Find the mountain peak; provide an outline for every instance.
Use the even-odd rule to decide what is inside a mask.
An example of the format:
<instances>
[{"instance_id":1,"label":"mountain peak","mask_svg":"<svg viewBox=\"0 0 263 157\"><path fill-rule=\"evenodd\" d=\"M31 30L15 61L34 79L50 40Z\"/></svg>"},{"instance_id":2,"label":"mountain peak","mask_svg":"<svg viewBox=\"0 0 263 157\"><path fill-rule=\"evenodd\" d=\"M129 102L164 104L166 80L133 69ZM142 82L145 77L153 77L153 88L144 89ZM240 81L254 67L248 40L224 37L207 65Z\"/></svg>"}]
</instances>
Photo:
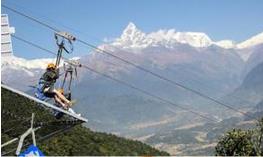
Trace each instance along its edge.
<instances>
[{"instance_id":1,"label":"mountain peak","mask_svg":"<svg viewBox=\"0 0 263 157\"><path fill-rule=\"evenodd\" d=\"M124 48L141 48L145 41L145 37L146 35L142 31L138 29L134 23L130 22L125 29L124 29L122 34L121 37L116 39L114 43L111 44L120 46Z\"/></svg>"},{"instance_id":2,"label":"mountain peak","mask_svg":"<svg viewBox=\"0 0 263 157\"><path fill-rule=\"evenodd\" d=\"M123 31L121 38L124 38L128 36L133 37L134 35L138 35L143 34L136 26L134 23L130 22L129 23Z\"/></svg>"},{"instance_id":3,"label":"mountain peak","mask_svg":"<svg viewBox=\"0 0 263 157\"><path fill-rule=\"evenodd\" d=\"M129 22L129 23L124 30L124 32L131 30L136 30L137 28L135 24L131 22Z\"/></svg>"}]
</instances>

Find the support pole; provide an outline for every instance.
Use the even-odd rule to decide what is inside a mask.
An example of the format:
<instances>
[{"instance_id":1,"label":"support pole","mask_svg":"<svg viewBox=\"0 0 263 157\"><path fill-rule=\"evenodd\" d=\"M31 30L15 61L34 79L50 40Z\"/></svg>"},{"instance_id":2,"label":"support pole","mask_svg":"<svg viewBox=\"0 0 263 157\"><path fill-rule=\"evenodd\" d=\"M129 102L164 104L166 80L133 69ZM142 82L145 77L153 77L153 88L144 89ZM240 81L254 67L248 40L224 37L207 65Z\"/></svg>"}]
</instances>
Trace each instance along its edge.
<instances>
[{"instance_id":1,"label":"support pole","mask_svg":"<svg viewBox=\"0 0 263 157\"><path fill-rule=\"evenodd\" d=\"M35 116L33 112L32 114L31 127L32 133L33 145L36 146L35 132L34 127L34 116Z\"/></svg>"},{"instance_id":2,"label":"support pole","mask_svg":"<svg viewBox=\"0 0 263 157\"><path fill-rule=\"evenodd\" d=\"M32 134L33 145L36 146L35 131L38 131L36 130L40 129L40 127L34 128L34 115L35 117L34 113L32 113L31 126L25 133L21 135L18 146L16 151L16 155L19 155L23 146L24 139L30 134Z\"/></svg>"},{"instance_id":3,"label":"support pole","mask_svg":"<svg viewBox=\"0 0 263 157\"><path fill-rule=\"evenodd\" d=\"M62 55L62 53L63 49L62 51L63 44L62 42L62 45L59 45L59 48L56 60L56 65L54 66L59 67L60 62Z\"/></svg>"},{"instance_id":4,"label":"support pole","mask_svg":"<svg viewBox=\"0 0 263 157\"><path fill-rule=\"evenodd\" d=\"M16 155L19 155L23 145L24 139L32 132L32 128L28 129L23 135L21 135L18 146L16 151Z\"/></svg>"}]
</instances>

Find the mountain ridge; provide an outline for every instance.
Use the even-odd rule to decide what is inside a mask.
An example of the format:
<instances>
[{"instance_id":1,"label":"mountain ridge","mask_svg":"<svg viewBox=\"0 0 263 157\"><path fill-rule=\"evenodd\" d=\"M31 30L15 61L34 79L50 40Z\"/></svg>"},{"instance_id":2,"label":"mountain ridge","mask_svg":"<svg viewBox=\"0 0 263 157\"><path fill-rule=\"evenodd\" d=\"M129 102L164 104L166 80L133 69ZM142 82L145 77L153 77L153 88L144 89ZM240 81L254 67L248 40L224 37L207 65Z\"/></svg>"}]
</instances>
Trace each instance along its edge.
<instances>
[{"instance_id":1,"label":"mountain ridge","mask_svg":"<svg viewBox=\"0 0 263 157\"><path fill-rule=\"evenodd\" d=\"M234 42L236 41L229 40L227 39L218 41L214 41L206 34L202 32L178 32L174 29L160 29L159 31L153 32L147 34L143 32L139 29L137 27L134 23L130 22L123 31L121 36L120 37L115 39L111 44L115 46L119 46L123 48L136 48L140 49L145 48L149 46L156 46L159 44L163 45L166 47L172 47L173 45L178 43L183 44L187 44L193 47L199 48L208 47L214 45L216 45L222 48L227 49L243 49L252 47L263 43L263 33L260 33L246 40L239 43Z\"/></svg>"}]
</instances>

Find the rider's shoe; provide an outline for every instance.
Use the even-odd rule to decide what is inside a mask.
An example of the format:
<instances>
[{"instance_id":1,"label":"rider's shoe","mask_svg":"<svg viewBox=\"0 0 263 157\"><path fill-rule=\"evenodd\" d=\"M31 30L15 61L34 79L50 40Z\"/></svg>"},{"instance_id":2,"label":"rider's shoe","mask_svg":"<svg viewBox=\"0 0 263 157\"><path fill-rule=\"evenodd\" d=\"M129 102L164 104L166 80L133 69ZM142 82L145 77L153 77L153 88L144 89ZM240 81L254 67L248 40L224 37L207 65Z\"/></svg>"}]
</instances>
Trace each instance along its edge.
<instances>
[{"instance_id":1,"label":"rider's shoe","mask_svg":"<svg viewBox=\"0 0 263 157\"><path fill-rule=\"evenodd\" d=\"M69 106L74 106L72 105L76 104L77 100L73 100L68 103Z\"/></svg>"},{"instance_id":2,"label":"rider's shoe","mask_svg":"<svg viewBox=\"0 0 263 157\"><path fill-rule=\"evenodd\" d=\"M71 113L76 115L80 117L81 115L82 114L78 114L71 108L70 108L67 110Z\"/></svg>"}]
</instances>

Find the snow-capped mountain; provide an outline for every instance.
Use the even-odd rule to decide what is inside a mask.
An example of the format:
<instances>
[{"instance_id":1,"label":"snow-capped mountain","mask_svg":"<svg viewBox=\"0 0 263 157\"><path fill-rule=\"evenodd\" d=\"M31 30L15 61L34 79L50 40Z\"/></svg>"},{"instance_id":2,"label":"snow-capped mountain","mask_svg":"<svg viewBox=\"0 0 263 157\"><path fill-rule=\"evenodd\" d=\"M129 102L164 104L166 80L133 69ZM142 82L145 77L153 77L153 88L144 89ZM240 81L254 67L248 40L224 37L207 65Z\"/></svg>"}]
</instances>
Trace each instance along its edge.
<instances>
[{"instance_id":1,"label":"snow-capped mountain","mask_svg":"<svg viewBox=\"0 0 263 157\"><path fill-rule=\"evenodd\" d=\"M29 60L22 58L20 58L12 55L10 56L2 56L1 61L1 67L4 68L8 68L6 67L12 68L29 69L45 69L48 63L54 62L56 60L53 58L35 59Z\"/></svg>"},{"instance_id":2,"label":"snow-capped mountain","mask_svg":"<svg viewBox=\"0 0 263 157\"><path fill-rule=\"evenodd\" d=\"M123 32L121 36L111 43L111 45L116 47L121 48L132 50L131 52L141 52L137 50L144 49L148 47L152 47L161 46L168 48L172 48L180 44L186 44L191 46L195 48L203 48L215 45L222 48L227 49L235 49L240 52L238 53L245 62L248 59L252 52L244 52L241 50L250 48L263 43L263 33L256 35L245 41L240 43L236 43L235 41L230 40L212 41L210 37L204 33L200 32L178 32L174 29L164 30L160 30L156 32L146 33L142 32L141 30L136 27L136 25L130 22Z\"/></svg>"},{"instance_id":3,"label":"snow-capped mountain","mask_svg":"<svg viewBox=\"0 0 263 157\"><path fill-rule=\"evenodd\" d=\"M117 46L124 48L145 48L151 46L156 46L161 45L167 47L173 47L175 43L176 44L180 43L181 44L188 44L194 47L206 47L211 45L212 43L211 39L204 33L196 32L177 32L173 29L167 30L161 30L147 34L138 29L133 23L129 23L127 27L124 30L120 38L117 38L112 44L112 45Z\"/></svg>"}]
</instances>

